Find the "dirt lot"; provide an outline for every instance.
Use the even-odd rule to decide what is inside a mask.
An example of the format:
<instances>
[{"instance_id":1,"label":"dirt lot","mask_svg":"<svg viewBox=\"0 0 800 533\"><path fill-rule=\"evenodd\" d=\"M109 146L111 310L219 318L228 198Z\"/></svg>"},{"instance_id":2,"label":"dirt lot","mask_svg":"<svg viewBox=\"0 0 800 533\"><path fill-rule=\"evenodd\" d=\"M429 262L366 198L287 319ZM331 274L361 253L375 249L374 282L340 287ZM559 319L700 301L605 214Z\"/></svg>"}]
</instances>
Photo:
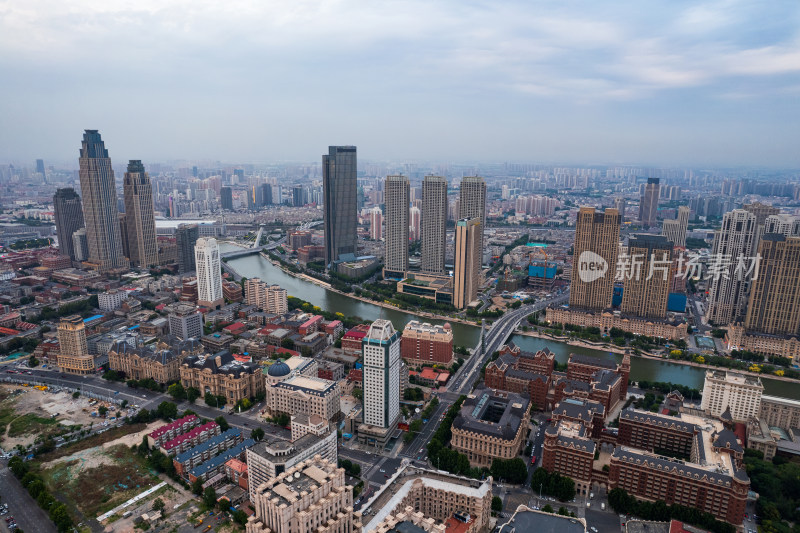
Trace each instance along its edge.
<instances>
[{"instance_id":1,"label":"dirt lot","mask_svg":"<svg viewBox=\"0 0 800 533\"><path fill-rule=\"evenodd\" d=\"M38 435L53 435L68 426L87 426L93 422L97 423L103 419L90 416L103 402L90 406L88 398L81 397L73 399L71 393L64 392L54 393L17 385L0 385L0 439L4 449L10 449L18 445L25 447L32 443ZM115 406L106 405L111 408L116 409Z\"/></svg>"}]
</instances>

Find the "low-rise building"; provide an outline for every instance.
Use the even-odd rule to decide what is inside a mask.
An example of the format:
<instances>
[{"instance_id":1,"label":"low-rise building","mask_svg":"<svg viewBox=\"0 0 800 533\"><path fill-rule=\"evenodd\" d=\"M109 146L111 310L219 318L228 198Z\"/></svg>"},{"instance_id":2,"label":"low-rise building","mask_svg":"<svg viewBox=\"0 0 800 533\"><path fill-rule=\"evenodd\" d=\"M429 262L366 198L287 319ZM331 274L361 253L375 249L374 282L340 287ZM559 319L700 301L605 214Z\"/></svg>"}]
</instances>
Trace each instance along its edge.
<instances>
[{"instance_id":1,"label":"low-rise building","mask_svg":"<svg viewBox=\"0 0 800 533\"><path fill-rule=\"evenodd\" d=\"M681 340L687 337L688 324L682 319L668 319L647 318L625 315L610 310L601 312L574 310L564 307L551 307L546 310L546 321L552 323L571 324L586 327L599 327L603 333L608 333L612 328L616 328L639 335L644 335L672 340Z\"/></svg>"},{"instance_id":2,"label":"low-rise building","mask_svg":"<svg viewBox=\"0 0 800 533\"><path fill-rule=\"evenodd\" d=\"M219 426L216 422L212 421L193 428L187 432L180 435L163 443L160 448L168 456L173 456L186 451L202 443L207 441L211 438L220 434L220 430Z\"/></svg>"},{"instance_id":3,"label":"low-rise building","mask_svg":"<svg viewBox=\"0 0 800 533\"><path fill-rule=\"evenodd\" d=\"M242 399L255 397L266 389L260 366L255 363L243 363L236 361L229 352L225 351L209 356L191 355L185 358L180 369L180 379L184 388L194 387L203 394L210 393L217 396L224 396L229 404L234 404Z\"/></svg>"},{"instance_id":4,"label":"low-rise building","mask_svg":"<svg viewBox=\"0 0 800 533\"><path fill-rule=\"evenodd\" d=\"M124 373L127 378L136 380L151 379L163 384L180 380L180 368L185 358L191 355L196 355L203 352L203 346L195 339L180 341L176 339L171 346L163 341L154 345L135 347L124 341L116 341L108 352L108 356L110 369Z\"/></svg>"},{"instance_id":5,"label":"low-rise building","mask_svg":"<svg viewBox=\"0 0 800 533\"><path fill-rule=\"evenodd\" d=\"M509 459L517 457L528 430L531 404L527 396L479 387L463 402L459 415L453 421L452 430L451 447L467 456L472 466L489 467L494 458Z\"/></svg>"},{"instance_id":6,"label":"low-rise building","mask_svg":"<svg viewBox=\"0 0 800 533\"><path fill-rule=\"evenodd\" d=\"M225 463L232 459L244 460L246 451L256 443L253 439L246 439L235 446L226 450L220 454L215 456L189 471L188 478L189 483L193 483L198 479L203 480L203 488L223 481ZM213 479L221 473L223 474L223 479Z\"/></svg>"},{"instance_id":7,"label":"low-rise building","mask_svg":"<svg viewBox=\"0 0 800 533\"><path fill-rule=\"evenodd\" d=\"M188 415L171 423L163 425L148 434L149 448L160 447L166 442L182 434L187 432L198 425L200 421L196 415Z\"/></svg>"},{"instance_id":8,"label":"low-rise building","mask_svg":"<svg viewBox=\"0 0 800 533\"><path fill-rule=\"evenodd\" d=\"M185 451L178 453L173 459L173 464L178 475L185 478L188 478L188 472L222 452L237 445L243 441L242 431L238 428L231 428Z\"/></svg>"}]
</instances>

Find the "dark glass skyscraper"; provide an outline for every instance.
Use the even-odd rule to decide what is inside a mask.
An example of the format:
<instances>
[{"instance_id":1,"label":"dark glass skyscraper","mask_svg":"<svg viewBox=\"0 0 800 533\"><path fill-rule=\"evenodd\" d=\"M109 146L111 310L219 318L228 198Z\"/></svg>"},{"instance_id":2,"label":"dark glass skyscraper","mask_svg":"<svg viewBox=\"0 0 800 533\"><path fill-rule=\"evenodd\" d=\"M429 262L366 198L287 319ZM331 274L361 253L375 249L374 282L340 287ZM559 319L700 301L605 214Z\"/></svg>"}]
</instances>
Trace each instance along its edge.
<instances>
[{"instance_id":1,"label":"dark glass skyscraper","mask_svg":"<svg viewBox=\"0 0 800 533\"><path fill-rule=\"evenodd\" d=\"M83 198L83 207L89 254L89 262L94 264L102 272L130 267L125 257L120 229L114 174L109 156L100 135L97 130L85 130L79 159L80 169L79 173Z\"/></svg>"},{"instance_id":2,"label":"dark glass skyscraper","mask_svg":"<svg viewBox=\"0 0 800 533\"><path fill-rule=\"evenodd\" d=\"M199 227L195 224L180 224L176 231L176 240L178 264L180 273L190 272L195 270L195 253L194 248L199 236Z\"/></svg>"},{"instance_id":3,"label":"dark glass skyscraper","mask_svg":"<svg viewBox=\"0 0 800 533\"><path fill-rule=\"evenodd\" d=\"M84 226L84 218L82 208L81 198L73 188L63 188L57 190L53 198L55 222L59 247L62 255L68 256L74 261L77 259L73 240L73 233Z\"/></svg>"},{"instance_id":4,"label":"dark glass skyscraper","mask_svg":"<svg viewBox=\"0 0 800 533\"><path fill-rule=\"evenodd\" d=\"M357 159L355 146L330 146L328 155L322 156L323 179L325 252L325 262L327 266L346 254L357 254Z\"/></svg>"},{"instance_id":5,"label":"dark glass skyscraper","mask_svg":"<svg viewBox=\"0 0 800 533\"><path fill-rule=\"evenodd\" d=\"M233 210L232 191L231 187L220 187L220 196L221 208L224 210Z\"/></svg>"},{"instance_id":6,"label":"dark glass skyscraper","mask_svg":"<svg viewBox=\"0 0 800 533\"><path fill-rule=\"evenodd\" d=\"M127 239L130 260L133 265L142 268L159 264L154 215L152 187L149 176L140 160L130 160L124 178L124 197Z\"/></svg>"}]
</instances>

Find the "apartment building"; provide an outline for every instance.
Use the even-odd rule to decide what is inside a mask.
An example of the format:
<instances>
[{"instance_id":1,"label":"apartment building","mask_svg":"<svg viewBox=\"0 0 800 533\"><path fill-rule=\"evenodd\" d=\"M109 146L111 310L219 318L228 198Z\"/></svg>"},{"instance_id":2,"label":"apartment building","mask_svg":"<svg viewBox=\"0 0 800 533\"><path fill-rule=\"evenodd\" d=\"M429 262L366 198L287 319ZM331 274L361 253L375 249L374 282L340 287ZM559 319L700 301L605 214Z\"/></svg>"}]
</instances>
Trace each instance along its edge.
<instances>
[{"instance_id":1,"label":"apartment building","mask_svg":"<svg viewBox=\"0 0 800 533\"><path fill-rule=\"evenodd\" d=\"M413 365L434 364L445 366L451 366L454 360L453 349L453 335L452 328L449 323L442 325L433 325L413 320L406 324L401 337L401 357L408 363Z\"/></svg>"},{"instance_id":2,"label":"apartment building","mask_svg":"<svg viewBox=\"0 0 800 533\"><path fill-rule=\"evenodd\" d=\"M724 370L708 370L705 375L701 408L718 417L722 415L725 411L729 411L730 415L734 421L746 422L752 417L758 416L761 411L761 399L764 388L759 378Z\"/></svg>"}]
</instances>

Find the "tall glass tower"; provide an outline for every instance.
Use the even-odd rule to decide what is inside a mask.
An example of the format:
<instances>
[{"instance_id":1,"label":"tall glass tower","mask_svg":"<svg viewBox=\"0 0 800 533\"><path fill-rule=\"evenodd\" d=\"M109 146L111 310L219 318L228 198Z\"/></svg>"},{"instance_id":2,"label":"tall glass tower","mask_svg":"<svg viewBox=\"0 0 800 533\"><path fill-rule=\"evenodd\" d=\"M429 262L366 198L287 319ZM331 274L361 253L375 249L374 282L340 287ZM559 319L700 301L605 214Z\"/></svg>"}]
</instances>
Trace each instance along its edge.
<instances>
[{"instance_id":1,"label":"tall glass tower","mask_svg":"<svg viewBox=\"0 0 800 533\"><path fill-rule=\"evenodd\" d=\"M149 176L140 160L130 160L124 178L124 197L127 238L130 260L132 265L141 268L146 268L158 264L158 253L153 205L152 187Z\"/></svg>"},{"instance_id":2,"label":"tall glass tower","mask_svg":"<svg viewBox=\"0 0 800 533\"><path fill-rule=\"evenodd\" d=\"M328 267L343 255L357 253L357 158L355 146L330 146L328 155L322 156L323 178L324 210L325 262Z\"/></svg>"},{"instance_id":3,"label":"tall glass tower","mask_svg":"<svg viewBox=\"0 0 800 533\"><path fill-rule=\"evenodd\" d=\"M89 253L89 262L94 264L102 272L129 267L129 263L124 254L117 205L117 197L113 172L111 162L100 135L97 130L85 130L79 159L80 169L79 173L83 198L83 208Z\"/></svg>"},{"instance_id":4,"label":"tall glass tower","mask_svg":"<svg viewBox=\"0 0 800 533\"><path fill-rule=\"evenodd\" d=\"M59 248L62 255L69 256L71 260L75 261L77 259L73 240L73 234L78 230L84 226L84 218L82 208L81 198L73 188L59 188L56 192L53 198L54 210L54 215Z\"/></svg>"}]
</instances>

